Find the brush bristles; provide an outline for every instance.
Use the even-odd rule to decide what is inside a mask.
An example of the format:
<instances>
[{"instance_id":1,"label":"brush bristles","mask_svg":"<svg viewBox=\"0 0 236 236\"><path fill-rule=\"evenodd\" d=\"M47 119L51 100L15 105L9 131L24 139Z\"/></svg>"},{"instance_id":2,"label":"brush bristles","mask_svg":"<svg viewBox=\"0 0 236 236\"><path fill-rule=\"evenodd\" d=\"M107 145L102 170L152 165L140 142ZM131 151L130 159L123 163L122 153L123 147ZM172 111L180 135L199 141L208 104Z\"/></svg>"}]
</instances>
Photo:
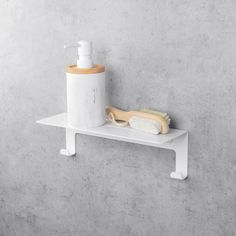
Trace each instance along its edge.
<instances>
[{"instance_id":1,"label":"brush bristles","mask_svg":"<svg viewBox=\"0 0 236 236\"><path fill-rule=\"evenodd\" d=\"M149 109L142 109L139 111L145 112L151 114L162 116L167 122L169 126L170 124L170 122L171 120L167 113L157 111Z\"/></svg>"},{"instance_id":2,"label":"brush bristles","mask_svg":"<svg viewBox=\"0 0 236 236\"><path fill-rule=\"evenodd\" d=\"M161 124L157 121L154 120L141 117L134 116L129 119L129 124L132 128L140 130L148 133L155 134L159 134L161 130Z\"/></svg>"}]
</instances>

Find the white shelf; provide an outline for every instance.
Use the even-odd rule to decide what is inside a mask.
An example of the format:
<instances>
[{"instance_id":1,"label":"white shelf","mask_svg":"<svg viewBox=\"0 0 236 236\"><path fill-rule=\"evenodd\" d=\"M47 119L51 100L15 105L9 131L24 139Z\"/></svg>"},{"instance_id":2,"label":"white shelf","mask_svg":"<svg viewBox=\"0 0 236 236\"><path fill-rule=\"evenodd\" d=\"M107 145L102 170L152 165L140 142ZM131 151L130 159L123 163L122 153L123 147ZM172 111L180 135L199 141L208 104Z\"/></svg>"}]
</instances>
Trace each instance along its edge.
<instances>
[{"instance_id":1,"label":"white shelf","mask_svg":"<svg viewBox=\"0 0 236 236\"><path fill-rule=\"evenodd\" d=\"M156 135L145 133L141 131L133 129L129 127L120 127L116 126L109 122L108 122L102 126L94 128L84 129L85 128L72 127L67 124L67 117L66 113L63 113L53 116L37 121L37 123L52 126L66 128L71 128L77 131L77 133L111 139L128 142L141 144L151 146L158 146L165 143L170 141L182 135L187 133L187 131L175 129L170 129L170 133L163 135Z\"/></svg>"},{"instance_id":2,"label":"white shelf","mask_svg":"<svg viewBox=\"0 0 236 236\"><path fill-rule=\"evenodd\" d=\"M75 147L75 134L82 134L116 140L139 144L156 147L171 149L175 150L176 154L176 171L171 173L171 177L178 179L185 179L187 176L187 161L188 157L187 153L188 145L188 132L184 130L170 129L169 134L164 134L156 135L145 133L141 131L136 130L129 127L120 127L116 126L109 122L100 127L86 129L82 128L69 126L67 122L67 113L63 113L36 121L40 124L58 127L65 128L66 130L66 149L61 149L61 154L69 156L75 155L76 152Z\"/></svg>"}]
</instances>

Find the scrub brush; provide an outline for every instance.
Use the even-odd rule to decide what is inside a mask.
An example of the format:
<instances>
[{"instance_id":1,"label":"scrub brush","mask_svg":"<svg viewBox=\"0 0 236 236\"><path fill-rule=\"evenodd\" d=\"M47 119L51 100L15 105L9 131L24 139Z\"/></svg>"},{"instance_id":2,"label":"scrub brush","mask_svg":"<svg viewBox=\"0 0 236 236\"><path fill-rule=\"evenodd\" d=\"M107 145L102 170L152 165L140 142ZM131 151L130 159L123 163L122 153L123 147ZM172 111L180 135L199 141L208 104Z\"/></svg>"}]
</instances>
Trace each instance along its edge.
<instances>
[{"instance_id":1,"label":"scrub brush","mask_svg":"<svg viewBox=\"0 0 236 236\"><path fill-rule=\"evenodd\" d=\"M168 116L163 115L166 113L161 114L157 112L149 110L137 111L125 111L118 109L114 107L107 107L106 110L107 115L109 120L113 121L116 124L120 126L124 126L129 124L132 128L144 131L148 133L155 134L161 133L163 134L167 134L169 130L169 125Z\"/></svg>"},{"instance_id":2,"label":"scrub brush","mask_svg":"<svg viewBox=\"0 0 236 236\"><path fill-rule=\"evenodd\" d=\"M169 126L170 124L171 119L169 117L167 113L162 112L149 109L141 109L140 111L156 115L160 115L161 116L165 119L166 119L166 120Z\"/></svg>"}]
</instances>

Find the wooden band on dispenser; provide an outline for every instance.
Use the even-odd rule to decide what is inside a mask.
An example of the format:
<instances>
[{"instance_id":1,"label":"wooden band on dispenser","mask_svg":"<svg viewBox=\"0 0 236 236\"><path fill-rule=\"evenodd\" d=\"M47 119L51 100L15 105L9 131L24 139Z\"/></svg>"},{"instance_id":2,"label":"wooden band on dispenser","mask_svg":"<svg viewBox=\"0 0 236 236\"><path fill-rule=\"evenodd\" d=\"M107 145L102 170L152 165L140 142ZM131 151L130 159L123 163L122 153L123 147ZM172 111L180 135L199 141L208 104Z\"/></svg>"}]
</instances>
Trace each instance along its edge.
<instances>
[{"instance_id":1,"label":"wooden band on dispenser","mask_svg":"<svg viewBox=\"0 0 236 236\"><path fill-rule=\"evenodd\" d=\"M72 65L68 66L66 71L67 73L76 74L92 74L101 73L105 71L105 66L100 64L94 64L94 67L92 68L78 68L77 65Z\"/></svg>"}]
</instances>

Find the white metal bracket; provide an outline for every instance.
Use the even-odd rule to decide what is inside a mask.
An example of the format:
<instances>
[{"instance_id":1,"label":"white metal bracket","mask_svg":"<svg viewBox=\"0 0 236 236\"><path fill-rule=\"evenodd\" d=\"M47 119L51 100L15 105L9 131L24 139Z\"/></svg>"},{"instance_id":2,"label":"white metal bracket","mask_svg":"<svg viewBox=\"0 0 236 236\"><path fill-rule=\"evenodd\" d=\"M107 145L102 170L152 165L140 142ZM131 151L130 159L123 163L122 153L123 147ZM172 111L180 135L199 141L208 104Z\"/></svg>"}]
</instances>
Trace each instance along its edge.
<instances>
[{"instance_id":1,"label":"white metal bracket","mask_svg":"<svg viewBox=\"0 0 236 236\"><path fill-rule=\"evenodd\" d=\"M187 178L188 172L187 174L188 164L188 133L186 133L169 142L159 145L155 145L156 147L161 148L173 150L175 151L175 157L176 155L175 162L175 171L171 172L170 177L176 179L183 180ZM76 153L76 130L74 130L70 128L66 128L66 149L61 149L60 152L61 155L70 156L74 156Z\"/></svg>"},{"instance_id":2,"label":"white metal bracket","mask_svg":"<svg viewBox=\"0 0 236 236\"><path fill-rule=\"evenodd\" d=\"M106 123L102 126L94 128L86 128L72 127L68 125L67 120L67 113L62 113L57 115L53 116L37 121L37 123L52 126L58 127L65 128L66 132L66 148L60 150L60 154L67 156L74 156L76 153L76 134L82 134L104 138L121 141L145 145L155 147L174 150L176 155L175 171L171 172L170 177L176 179L182 180L188 177L188 132L184 130L174 129L170 129L169 133L164 135L154 135L141 132L133 129L129 127L118 127L113 125L109 123Z\"/></svg>"},{"instance_id":3,"label":"white metal bracket","mask_svg":"<svg viewBox=\"0 0 236 236\"><path fill-rule=\"evenodd\" d=\"M76 153L76 131L75 131L72 129L66 128L66 147L65 149L61 149L60 152L61 155L70 156L74 156Z\"/></svg>"},{"instance_id":4,"label":"white metal bracket","mask_svg":"<svg viewBox=\"0 0 236 236\"><path fill-rule=\"evenodd\" d=\"M179 179L182 180L187 178L188 174L188 133L186 133L169 142L160 145L160 148L170 149L175 151L175 171L171 172L170 177L175 179Z\"/></svg>"}]
</instances>

